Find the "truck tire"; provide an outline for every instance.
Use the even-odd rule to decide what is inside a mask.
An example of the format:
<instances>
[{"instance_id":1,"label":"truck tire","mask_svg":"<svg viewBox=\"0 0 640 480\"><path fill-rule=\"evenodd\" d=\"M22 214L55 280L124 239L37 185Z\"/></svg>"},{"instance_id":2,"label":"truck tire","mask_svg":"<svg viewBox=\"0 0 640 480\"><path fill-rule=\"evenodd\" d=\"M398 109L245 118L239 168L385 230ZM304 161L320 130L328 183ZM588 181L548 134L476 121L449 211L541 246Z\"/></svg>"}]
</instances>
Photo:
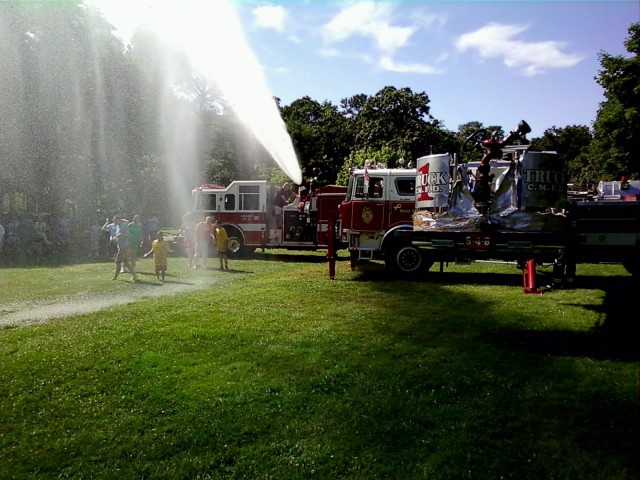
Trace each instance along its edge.
<instances>
[{"instance_id":1,"label":"truck tire","mask_svg":"<svg viewBox=\"0 0 640 480\"><path fill-rule=\"evenodd\" d=\"M236 228L230 227L226 227L228 235L228 256L231 258L237 258L241 257L245 255L246 248L244 244L244 239L240 232Z\"/></svg>"},{"instance_id":2,"label":"truck tire","mask_svg":"<svg viewBox=\"0 0 640 480\"><path fill-rule=\"evenodd\" d=\"M385 252L385 266L393 274L404 277L413 277L417 276L421 273L425 273L430 269L434 262L428 258L416 247L409 243L403 244L395 244Z\"/></svg>"}]
</instances>

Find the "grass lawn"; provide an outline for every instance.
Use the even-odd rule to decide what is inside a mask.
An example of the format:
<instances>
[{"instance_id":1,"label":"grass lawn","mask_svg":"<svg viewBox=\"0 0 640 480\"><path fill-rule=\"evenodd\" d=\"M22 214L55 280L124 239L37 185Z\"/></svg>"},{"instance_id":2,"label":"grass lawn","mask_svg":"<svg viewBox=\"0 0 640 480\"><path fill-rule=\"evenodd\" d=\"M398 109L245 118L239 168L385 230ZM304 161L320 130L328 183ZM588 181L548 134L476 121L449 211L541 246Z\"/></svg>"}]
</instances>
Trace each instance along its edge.
<instances>
[{"instance_id":1,"label":"grass lawn","mask_svg":"<svg viewBox=\"0 0 640 480\"><path fill-rule=\"evenodd\" d=\"M166 284L154 280L151 260L139 261L143 282L111 281L111 264L99 263L62 267L0 270L0 323L22 312L42 312L42 318L6 323L0 331L0 478L197 479L547 479L637 480L639 415L636 285L621 266L579 265L576 289L547 291L542 295L523 294L521 273L513 266L486 264L452 265L441 274L435 265L427 281L390 281L376 262L351 273L345 260L339 261L335 280L329 281L322 253L301 254L281 251L230 262L231 271L187 270L184 259L171 257ZM46 310L87 304L98 298L113 301L97 311L46 320Z\"/></svg>"}]
</instances>

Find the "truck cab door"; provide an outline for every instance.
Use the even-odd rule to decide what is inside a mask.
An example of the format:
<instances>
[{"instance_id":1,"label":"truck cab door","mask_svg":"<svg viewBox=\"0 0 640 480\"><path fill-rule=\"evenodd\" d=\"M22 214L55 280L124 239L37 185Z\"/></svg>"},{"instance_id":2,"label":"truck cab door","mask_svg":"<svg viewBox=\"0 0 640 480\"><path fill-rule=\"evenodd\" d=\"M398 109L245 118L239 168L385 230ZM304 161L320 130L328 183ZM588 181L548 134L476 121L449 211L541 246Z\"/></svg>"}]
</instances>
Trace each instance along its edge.
<instances>
[{"instance_id":1,"label":"truck cab door","mask_svg":"<svg viewBox=\"0 0 640 480\"><path fill-rule=\"evenodd\" d=\"M369 231L373 232L382 231L384 224L384 220L386 213L384 185L384 178L380 177L372 176L366 181L365 176L360 176L355 179L354 190L351 201L350 214L350 223L349 228L354 231L358 231L365 232Z\"/></svg>"},{"instance_id":2,"label":"truck cab door","mask_svg":"<svg viewBox=\"0 0 640 480\"><path fill-rule=\"evenodd\" d=\"M412 215L415 207L415 175L404 175L402 176L390 176L386 193L388 220L385 231L398 225L413 224L413 219Z\"/></svg>"}]
</instances>

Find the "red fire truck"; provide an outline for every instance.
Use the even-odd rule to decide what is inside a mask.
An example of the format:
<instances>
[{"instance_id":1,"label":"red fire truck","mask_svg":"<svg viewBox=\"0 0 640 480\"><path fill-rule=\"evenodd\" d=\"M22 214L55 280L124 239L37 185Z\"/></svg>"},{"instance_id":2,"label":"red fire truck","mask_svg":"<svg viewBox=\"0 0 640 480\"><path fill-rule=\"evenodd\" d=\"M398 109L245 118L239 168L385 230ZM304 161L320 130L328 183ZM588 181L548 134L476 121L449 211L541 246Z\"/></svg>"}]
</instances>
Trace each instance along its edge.
<instances>
[{"instance_id":1,"label":"red fire truck","mask_svg":"<svg viewBox=\"0 0 640 480\"><path fill-rule=\"evenodd\" d=\"M478 260L514 261L523 270L525 293L536 293L536 263L554 264L554 276L569 280L574 275L576 263L622 263L632 275L640 274L640 181L601 182L596 193L588 198L567 196L566 160L555 152L533 152L525 145L508 144L530 130L525 121L503 139L485 131L471 136L467 141L483 149L483 158L476 164L458 164L455 154L430 155L420 158L414 170L365 169L354 171L349 183L346 199L340 206L340 237L349 250L353 268L357 260L383 258L388 268L410 277L429 270L434 263L463 262Z\"/></svg>"},{"instance_id":2,"label":"red fire truck","mask_svg":"<svg viewBox=\"0 0 640 480\"><path fill-rule=\"evenodd\" d=\"M413 223L412 217L415 207L415 193L416 171L412 168L391 169L368 161L364 167L351 171L345 200L339 206L339 245L345 245L349 252L352 269L359 260L386 259L388 268L397 269L396 261L389 259L403 258L412 254L412 247L397 240L394 235L395 231L412 229Z\"/></svg>"},{"instance_id":3,"label":"red fire truck","mask_svg":"<svg viewBox=\"0 0 640 480\"><path fill-rule=\"evenodd\" d=\"M418 248L409 241L400 236L397 232L413 230L413 218L416 205L416 190L417 170L413 168L400 168L390 169L383 165L367 162L364 168L352 170L345 200L340 206L339 229L339 245L344 245L348 249L352 268L361 260L384 260L386 266L392 273L411 274L419 268L428 270L434 261L424 259ZM498 161L491 166L492 188L500 184L510 164L508 161ZM466 163L467 171L474 173L480 162Z\"/></svg>"},{"instance_id":4,"label":"red fire truck","mask_svg":"<svg viewBox=\"0 0 640 480\"><path fill-rule=\"evenodd\" d=\"M265 181L235 181L226 187L205 184L193 190L189 215L194 223L208 216L212 216L218 219L228 233L230 254L237 256L253 252L257 248L281 248L302 250L307 249L311 250L327 247L329 239L333 240L334 234L329 235L329 225L337 215L339 203L345 199L346 187L332 185L318 187L307 195L300 191L291 203L281 208L275 206L276 195L280 187L273 183Z\"/></svg>"}]
</instances>

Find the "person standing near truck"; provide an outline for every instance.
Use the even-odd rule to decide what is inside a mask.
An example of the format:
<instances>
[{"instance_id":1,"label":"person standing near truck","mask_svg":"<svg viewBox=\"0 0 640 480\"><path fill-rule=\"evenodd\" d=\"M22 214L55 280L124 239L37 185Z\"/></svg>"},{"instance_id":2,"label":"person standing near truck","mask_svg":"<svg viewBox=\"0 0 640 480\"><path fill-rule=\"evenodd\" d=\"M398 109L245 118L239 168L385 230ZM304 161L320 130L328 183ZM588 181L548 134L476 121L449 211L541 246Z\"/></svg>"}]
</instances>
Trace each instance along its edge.
<instances>
[{"instance_id":1,"label":"person standing near truck","mask_svg":"<svg viewBox=\"0 0 640 480\"><path fill-rule=\"evenodd\" d=\"M198 266L198 260L201 258L202 268L206 268L208 263L209 249L210 242L213 237L212 224L212 217L206 217L206 219L197 224L195 230L195 251L193 268L196 269Z\"/></svg>"},{"instance_id":2,"label":"person standing near truck","mask_svg":"<svg viewBox=\"0 0 640 480\"><path fill-rule=\"evenodd\" d=\"M228 270L228 235L225 228L221 225L217 218L213 226L213 237L216 244L217 256L218 254L220 265L220 269L224 269Z\"/></svg>"}]
</instances>

